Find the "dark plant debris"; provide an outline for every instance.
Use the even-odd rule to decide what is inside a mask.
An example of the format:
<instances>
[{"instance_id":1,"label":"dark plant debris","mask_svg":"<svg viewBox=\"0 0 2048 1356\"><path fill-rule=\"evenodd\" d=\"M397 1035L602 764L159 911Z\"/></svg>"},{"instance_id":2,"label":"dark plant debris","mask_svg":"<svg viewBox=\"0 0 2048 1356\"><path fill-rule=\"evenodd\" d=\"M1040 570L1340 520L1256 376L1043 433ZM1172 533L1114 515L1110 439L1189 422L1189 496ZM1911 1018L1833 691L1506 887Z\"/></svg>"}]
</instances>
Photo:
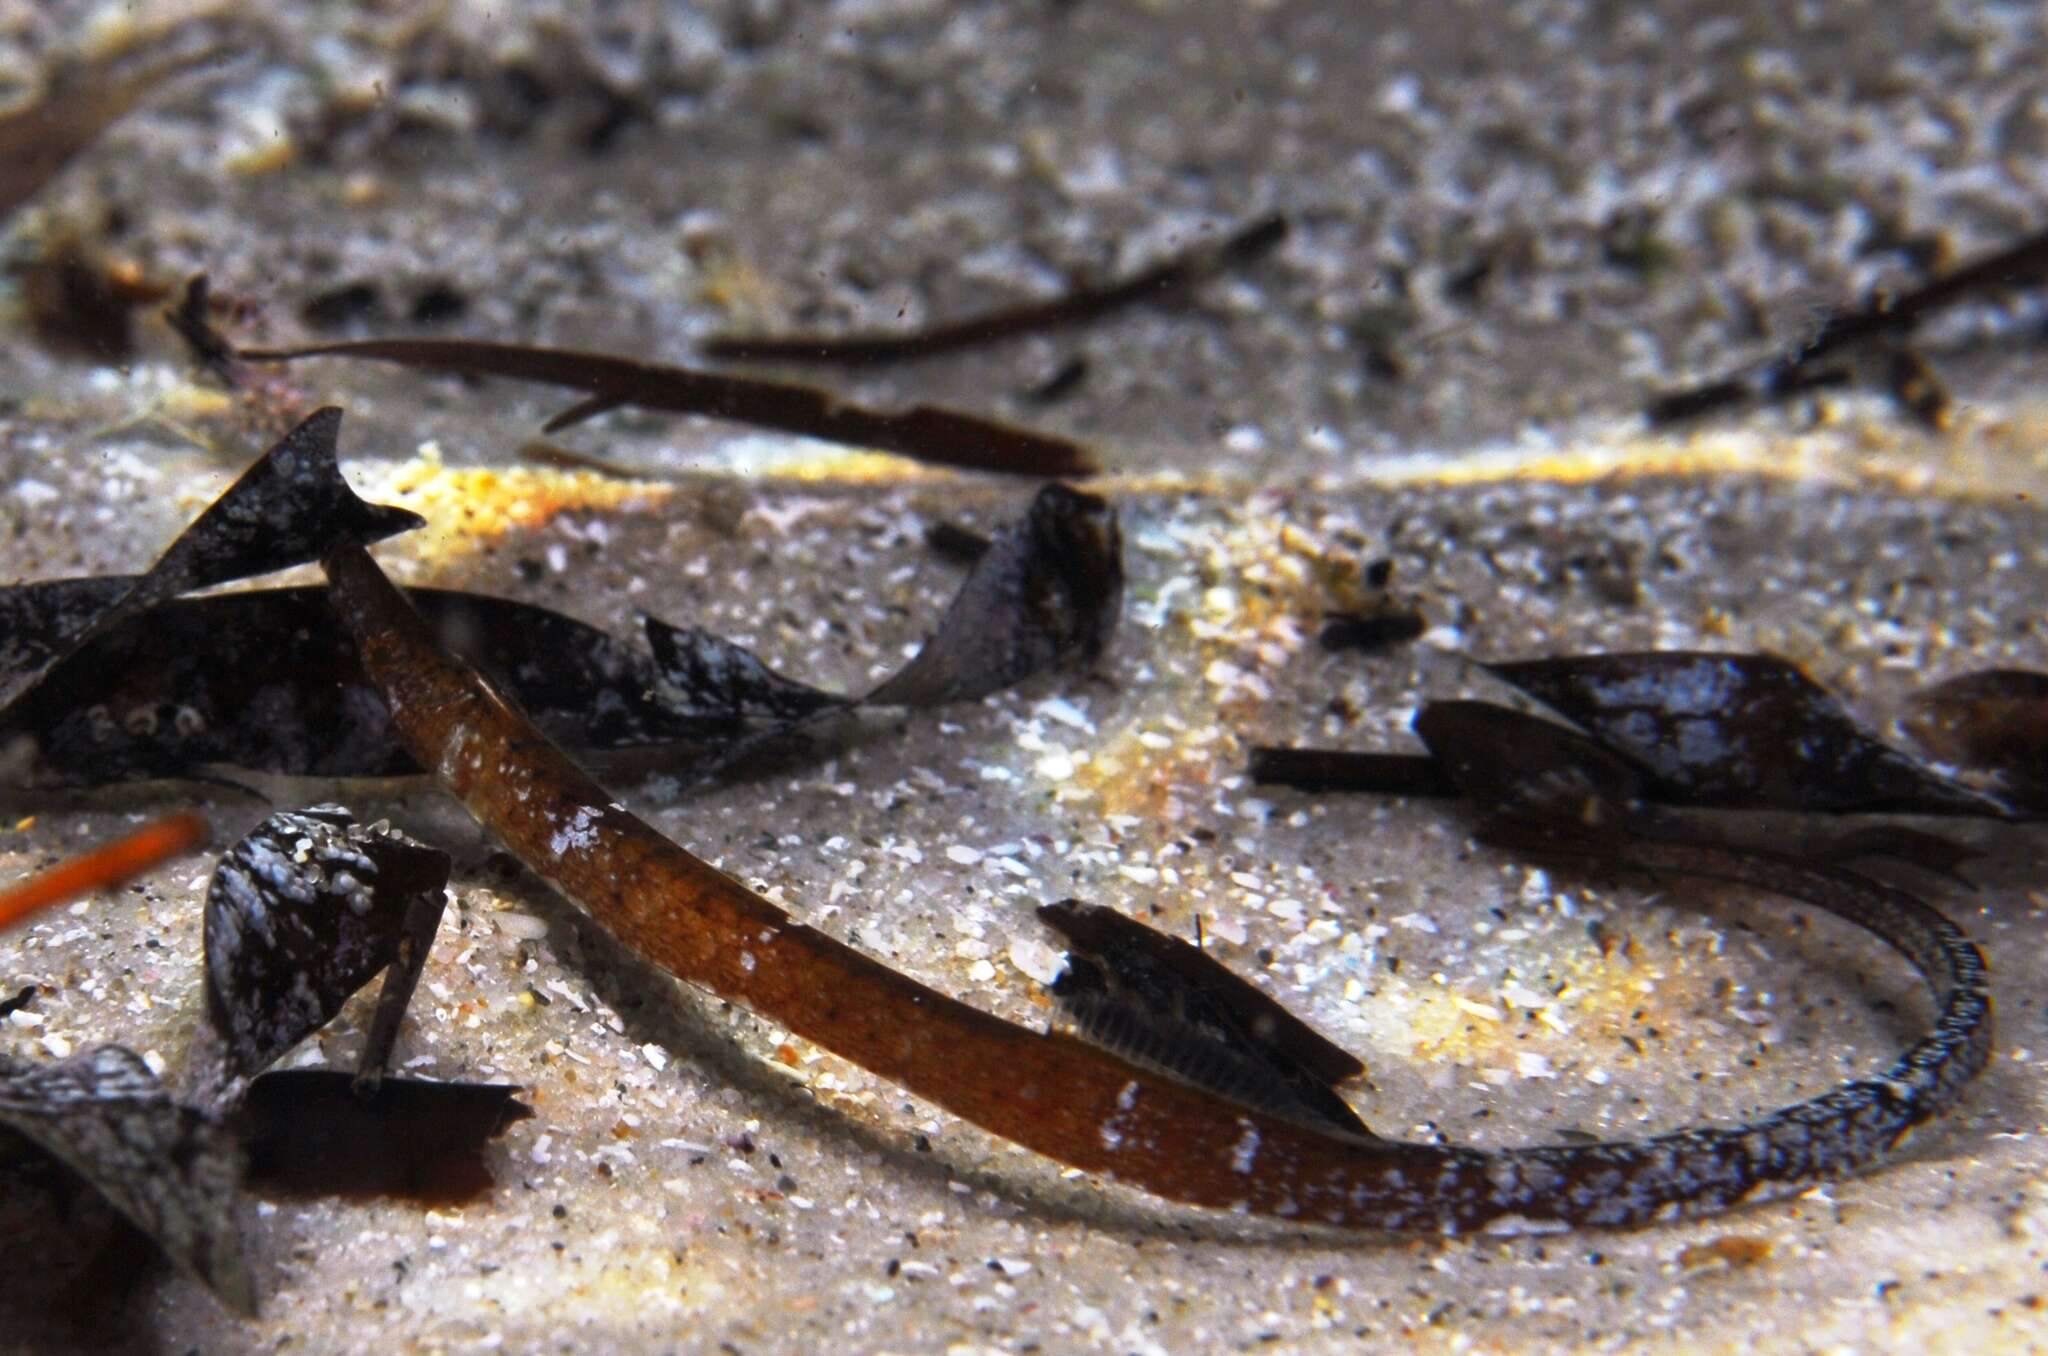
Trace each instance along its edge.
<instances>
[{"instance_id":1,"label":"dark plant debris","mask_svg":"<svg viewBox=\"0 0 2048 1356\"><path fill-rule=\"evenodd\" d=\"M1948 419L1949 397L1925 360L1905 346L1907 338L1923 320L1945 308L2048 282L2048 230L2029 236L2004 249L1953 268L1913 289L1874 296L1864 306L1831 314L1809 339L1780 355L1702 385L1656 395L1645 409L1651 424L1669 424L1716 413L1746 401L1776 402L1852 380L1855 361L1874 355L1886 363L1883 380L1903 408L1927 425L1940 428Z\"/></svg>"},{"instance_id":2,"label":"dark plant debris","mask_svg":"<svg viewBox=\"0 0 2048 1356\"><path fill-rule=\"evenodd\" d=\"M764 361L851 366L879 365L943 355L1023 335L1087 323L1134 304L1167 302L1213 276L1257 262L1284 241L1289 228L1285 217L1274 215L1257 220L1217 242L1205 242L1120 281L1098 287L1079 287L1049 301L1016 306L907 333L878 332L841 335L718 336L703 344L704 355L718 361Z\"/></svg>"},{"instance_id":3,"label":"dark plant debris","mask_svg":"<svg viewBox=\"0 0 2048 1356\"><path fill-rule=\"evenodd\" d=\"M1898 813L2010 818L2015 807L1948 778L1864 733L1834 698L1791 663L1774 655L1675 651L1572 656L1481 666L1575 723L1577 731L1487 702L1432 702L1418 715L1417 726L1454 719L1486 724L1501 743L1484 756L1496 776L1512 776L1519 739L1546 743L1570 740L1578 746L1580 767L1600 766L1622 804L1840 814ZM1251 750L1250 773L1255 781L1306 790L1437 796L1455 793L1460 777L1425 733L1431 755L1262 747Z\"/></svg>"},{"instance_id":4,"label":"dark plant debris","mask_svg":"<svg viewBox=\"0 0 2048 1356\"><path fill-rule=\"evenodd\" d=\"M1427 621L1418 611L1391 609L1368 614L1326 613L1318 641L1327 652L1356 651L1367 654L1377 653L1418 638L1427 631Z\"/></svg>"},{"instance_id":5,"label":"dark plant debris","mask_svg":"<svg viewBox=\"0 0 2048 1356\"><path fill-rule=\"evenodd\" d=\"M1902 726L1921 748L1939 761L1995 776L2001 797L2036 813L2048 811L2048 673L1999 668L1966 674L1925 688L1914 696Z\"/></svg>"},{"instance_id":6,"label":"dark plant debris","mask_svg":"<svg viewBox=\"0 0 2048 1356\"><path fill-rule=\"evenodd\" d=\"M1488 671L1559 712L1601 742L1649 771L1651 798L1674 805L1822 812L2001 816L2005 807L1890 748L1862 730L1832 696L1789 661L1770 655L1669 651L1570 656L1486 665Z\"/></svg>"},{"instance_id":7,"label":"dark plant debris","mask_svg":"<svg viewBox=\"0 0 2048 1356\"><path fill-rule=\"evenodd\" d=\"M212 316L213 303L209 277L204 274L195 274L188 280L176 303L162 311L163 319L185 342L195 361L231 386L235 384L235 349L215 325Z\"/></svg>"},{"instance_id":8,"label":"dark plant debris","mask_svg":"<svg viewBox=\"0 0 2048 1356\"><path fill-rule=\"evenodd\" d=\"M281 1070L263 1074L252 1082L242 1110L247 1130L249 1186L258 1192L283 1196L400 1197L427 1207L460 1204L481 1195L495 1183L484 1154L485 1145L511 1125L532 1116L532 1109L515 1099L519 1089L508 1085L436 1082L390 1077L372 1090L363 1090L349 1073L330 1070Z\"/></svg>"},{"instance_id":9,"label":"dark plant debris","mask_svg":"<svg viewBox=\"0 0 2048 1356\"><path fill-rule=\"evenodd\" d=\"M208 1020L220 1039L217 1087L239 1091L240 1085L333 1018L349 998L381 971L387 975L360 1064L359 1077L372 1088L389 1063L402 1015L420 976L445 905L449 857L383 826L362 827L343 806L324 805L271 815L234 846L216 868L207 895L204 920Z\"/></svg>"},{"instance_id":10,"label":"dark plant debris","mask_svg":"<svg viewBox=\"0 0 2048 1356\"><path fill-rule=\"evenodd\" d=\"M240 1157L231 1137L213 1117L175 1101L136 1053L108 1044L56 1062L30 1063L0 1054L0 1125L18 1132L84 1179L226 1304L244 1315L256 1311L254 1285L234 1217Z\"/></svg>"},{"instance_id":11,"label":"dark plant debris","mask_svg":"<svg viewBox=\"0 0 2048 1356\"><path fill-rule=\"evenodd\" d=\"M1039 907L1038 917L1067 941L1067 962L1050 988L1082 1036L1136 1063L1181 1079L1235 1102L1342 1134L1371 1137L1371 1133L1334 1087L1365 1073L1363 1065L1201 949L1158 932L1114 910L1071 900Z\"/></svg>"},{"instance_id":12,"label":"dark plant debris","mask_svg":"<svg viewBox=\"0 0 2048 1356\"><path fill-rule=\"evenodd\" d=\"M1218 1096L1185 1076L1160 1074L1065 1032L1034 1032L958 1002L802 923L626 811L477 673L449 654L361 546L338 545L324 561L336 604L415 759L504 845L642 957L985 1128L1057 1160L1186 1203L1356 1227L1468 1232L1496 1220L1620 1226L1722 1210L1736 1203L1794 1192L1880 1163L1906 1132L1950 1108L1990 1054L1989 1003L1981 957L1961 932L1913 896L1860 876L1710 845L1591 834L1608 866L1729 881L1774 891L1833 912L1874 932L1918 968L1941 1012L1933 1027L1883 1071L1741 1125L1685 1130L1645 1140L1485 1150L1355 1136ZM1177 1026L1168 1047L1185 1051L1188 1031ZM1569 855L1585 845L1569 838L1551 849ZM1119 954L1118 975L1141 973Z\"/></svg>"},{"instance_id":13,"label":"dark plant debris","mask_svg":"<svg viewBox=\"0 0 2048 1356\"><path fill-rule=\"evenodd\" d=\"M141 582L125 578L46 581L0 588L0 684L31 675L19 696L0 712L0 780L12 785L78 787L206 775L219 767L296 776L379 777L416 773L346 638L332 625L320 589L268 589L129 605ZM1096 496L1053 484L981 553L934 633L906 667L863 697L829 693L775 673L747 650L709 633L644 617L646 651L540 606L468 593L419 589L410 594L448 649L483 668L556 739L590 753L690 743L739 754L805 723L865 706L923 707L978 698L1052 668L1095 663L1117 625L1124 579L1115 510ZM234 557L217 541L245 492L240 484L186 532L165 560L197 554L217 563L207 574L267 564L270 556ZM309 533L360 521L367 535L412 518L331 506L331 514L295 529ZM302 459L293 472L318 487L326 474Z\"/></svg>"},{"instance_id":14,"label":"dark plant debris","mask_svg":"<svg viewBox=\"0 0 2048 1356\"><path fill-rule=\"evenodd\" d=\"M1091 369L1088 359L1082 355L1075 355L1062 363L1042 380L1021 392L1019 398L1027 404L1042 406L1054 404L1077 392L1087 382Z\"/></svg>"},{"instance_id":15,"label":"dark plant debris","mask_svg":"<svg viewBox=\"0 0 2048 1356\"><path fill-rule=\"evenodd\" d=\"M920 405L904 411L883 411L852 404L820 388L645 362L609 354L463 339L385 338L288 348L238 349L240 359L259 363L290 362L313 357L339 357L386 361L423 371L503 378L583 390L587 397L547 422L543 431L550 434L624 406L733 421L855 447L890 451L923 463L1044 478L1090 476L1102 469L1091 451L1071 440L938 407Z\"/></svg>"},{"instance_id":16,"label":"dark plant debris","mask_svg":"<svg viewBox=\"0 0 2048 1356\"><path fill-rule=\"evenodd\" d=\"M52 664L119 625L180 594L308 562L339 537L372 541L421 525L422 519L402 510L365 504L346 488L334 456L341 412L329 407L315 412L278 442L179 536L146 574L123 580L118 591L101 579L60 591L54 617L47 601L10 591L0 609L8 633L0 639L0 722L6 721L22 698L42 679ZM25 611L30 620L18 627L13 619Z\"/></svg>"},{"instance_id":17,"label":"dark plant debris","mask_svg":"<svg viewBox=\"0 0 2048 1356\"><path fill-rule=\"evenodd\" d=\"M65 233L45 242L37 255L13 263L9 270L17 283L32 330L43 344L58 352L104 364L119 364L132 357L135 348L133 317L135 310L163 301L169 290L148 280L131 264L108 257L75 233Z\"/></svg>"}]
</instances>

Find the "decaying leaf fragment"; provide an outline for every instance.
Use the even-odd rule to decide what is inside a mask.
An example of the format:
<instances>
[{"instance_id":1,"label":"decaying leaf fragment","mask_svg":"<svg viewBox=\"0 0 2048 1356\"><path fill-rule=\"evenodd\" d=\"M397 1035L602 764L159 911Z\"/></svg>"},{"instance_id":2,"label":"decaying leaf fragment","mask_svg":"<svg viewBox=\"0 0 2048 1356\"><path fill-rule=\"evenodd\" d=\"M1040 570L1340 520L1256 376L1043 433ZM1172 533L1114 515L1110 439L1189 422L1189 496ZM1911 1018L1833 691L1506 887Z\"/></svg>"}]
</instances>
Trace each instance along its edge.
<instances>
[{"instance_id":1,"label":"decaying leaf fragment","mask_svg":"<svg viewBox=\"0 0 2048 1356\"><path fill-rule=\"evenodd\" d=\"M74 581L56 594L56 604L43 604L39 618L35 599L0 607L0 619L12 623L24 611L32 617L18 639L12 634L0 642L0 722L56 661L113 628L180 594L317 560L332 540L345 539L373 541L419 526L424 521L407 511L364 503L347 488L334 457L342 412L330 407L315 412L278 442L174 541L147 573L124 580L118 592L106 581Z\"/></svg>"},{"instance_id":2,"label":"decaying leaf fragment","mask_svg":"<svg viewBox=\"0 0 2048 1356\"><path fill-rule=\"evenodd\" d=\"M2048 673L1999 668L1966 674L1931 686L1915 694L1902 725L1918 745L1940 761L1996 776L2002 797L2030 811L2048 810Z\"/></svg>"},{"instance_id":3,"label":"decaying leaf fragment","mask_svg":"<svg viewBox=\"0 0 2048 1356\"><path fill-rule=\"evenodd\" d=\"M1455 788L1493 818L1592 831L1648 828L1655 812L1643 803L1649 778L1639 766L1606 745L1559 724L1496 704L1478 701L1430 701L1419 709L1413 728Z\"/></svg>"},{"instance_id":4,"label":"decaying leaf fragment","mask_svg":"<svg viewBox=\"0 0 2048 1356\"><path fill-rule=\"evenodd\" d=\"M333 1018L349 998L379 972L389 972L361 1063L362 1076L374 1081L388 1064L402 1013L418 980L445 905L449 857L383 826L361 827L344 807L325 805L273 814L225 853L209 885L204 916L208 1019L221 1038L224 1083L232 1087L251 1077Z\"/></svg>"},{"instance_id":5,"label":"decaying leaf fragment","mask_svg":"<svg viewBox=\"0 0 2048 1356\"><path fill-rule=\"evenodd\" d=\"M1112 909L1071 900L1039 907L1038 917L1067 941L1067 965L1050 987L1082 1036L1138 1064L1174 1076L1240 1104L1347 1135L1370 1136L1370 1131L1334 1087L1365 1073L1363 1064L1199 948L1160 933Z\"/></svg>"},{"instance_id":6,"label":"decaying leaf fragment","mask_svg":"<svg viewBox=\"0 0 2048 1356\"><path fill-rule=\"evenodd\" d=\"M344 808L330 805L271 815L224 856L208 891L204 927L209 1035L195 1044L194 1100L230 1111L247 1144L252 1181L265 1189L297 1194L394 1195L440 1202L473 1197L493 1183L482 1147L508 1125L529 1114L513 1086L385 1077L406 1007L419 980L445 907L449 856L382 825L363 826ZM328 1070L261 1071L327 1022L380 971L385 978L355 1075Z\"/></svg>"},{"instance_id":7,"label":"decaying leaf fragment","mask_svg":"<svg viewBox=\"0 0 2048 1356\"><path fill-rule=\"evenodd\" d=\"M481 1195L496 1179L483 1155L484 1146L511 1125L532 1116L532 1109L516 1099L519 1089L512 1085L433 1082L409 1078L387 1078L371 1089L347 1073L330 1070L275 1070L254 1079L243 1105L250 1185L266 1193L350 1197L400 1197L422 1205L456 1204Z\"/></svg>"},{"instance_id":8,"label":"decaying leaf fragment","mask_svg":"<svg viewBox=\"0 0 2048 1356\"><path fill-rule=\"evenodd\" d=\"M198 775L217 768L317 777L390 776L416 772L319 589L274 589L167 600L114 621L99 621L136 586L126 578L45 581L0 588L0 674L41 671L43 679L0 712L0 781L29 786L83 786ZM724 748L865 705L924 706L976 698L1050 668L1098 659L1119 618L1123 574L1115 511L1103 499L1061 486L1048 486L975 564L930 640L904 669L863 698L829 693L775 673L746 649L712 634L644 618L649 649L637 648L547 608L476 594L422 588L409 594L448 648L491 674L555 740L590 753L678 744ZM356 519L338 511L327 519L344 527Z\"/></svg>"},{"instance_id":9,"label":"decaying leaf fragment","mask_svg":"<svg viewBox=\"0 0 2048 1356\"><path fill-rule=\"evenodd\" d=\"M1101 657L1120 619L1124 584L1120 529L1115 509L1099 497L1057 483L1041 489L1023 519L1000 532L977 560L936 630L907 665L861 699L867 705L927 706L974 700L1061 664L1092 664Z\"/></svg>"},{"instance_id":10,"label":"decaying leaf fragment","mask_svg":"<svg viewBox=\"0 0 2048 1356\"><path fill-rule=\"evenodd\" d=\"M29 1063L0 1054L0 1124L23 1135L88 1182L231 1308L249 1315L256 1310L254 1287L234 1216L240 1160L232 1139L214 1118L173 1099L137 1054L108 1044L54 1063Z\"/></svg>"},{"instance_id":11,"label":"decaying leaf fragment","mask_svg":"<svg viewBox=\"0 0 2048 1356\"><path fill-rule=\"evenodd\" d=\"M1789 661L1771 655L1670 651L1583 655L1486 665L1489 672L1536 698L1648 772L1652 797L1668 804L1833 813L1902 813L2000 816L2005 810L1997 802L1941 776L1864 732L1833 697Z\"/></svg>"},{"instance_id":12,"label":"decaying leaf fragment","mask_svg":"<svg viewBox=\"0 0 2048 1356\"><path fill-rule=\"evenodd\" d=\"M1482 666L1575 723L1581 735L1485 702L1430 703L1440 718L1494 724L1507 749L1526 736L1544 745L1567 737L1589 743L1584 756L1635 780L1629 799L1655 805L1838 814L1895 813L2009 818L2011 806L1942 775L1866 733L1837 701L1794 665L1773 655L1667 651L1566 656ZM1438 796L1457 793L1440 756L1264 747L1251 750L1253 780L1307 790Z\"/></svg>"}]
</instances>

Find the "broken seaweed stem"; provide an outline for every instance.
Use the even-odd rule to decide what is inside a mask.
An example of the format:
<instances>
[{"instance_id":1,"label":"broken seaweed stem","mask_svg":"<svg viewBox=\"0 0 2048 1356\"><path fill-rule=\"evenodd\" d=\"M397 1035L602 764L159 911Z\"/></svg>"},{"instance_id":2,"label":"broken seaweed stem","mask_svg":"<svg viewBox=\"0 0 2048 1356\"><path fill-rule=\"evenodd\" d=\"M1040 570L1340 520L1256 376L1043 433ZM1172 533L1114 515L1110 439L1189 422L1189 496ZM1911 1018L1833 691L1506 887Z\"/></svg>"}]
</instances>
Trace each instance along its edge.
<instances>
[{"instance_id":1,"label":"broken seaweed stem","mask_svg":"<svg viewBox=\"0 0 2048 1356\"><path fill-rule=\"evenodd\" d=\"M939 407L918 406L902 411L882 411L846 402L825 390L788 383L720 374L599 353L463 339L374 339L290 348L240 349L237 356L248 362L289 362L321 356L387 361L422 371L497 377L582 390L589 396L546 423L548 434L621 406L722 419L856 447L890 451L923 463L1044 478L1090 476L1102 469L1093 454L1077 442Z\"/></svg>"},{"instance_id":2,"label":"broken seaweed stem","mask_svg":"<svg viewBox=\"0 0 2048 1356\"><path fill-rule=\"evenodd\" d=\"M1924 904L1846 873L1829 874L1716 849L1651 844L1627 864L1752 884L1826 907L1878 933L1919 968L1942 1011L1937 1027L1884 1071L1742 1126L1681 1131L1642 1141L1485 1150L1342 1137L1220 1098L1065 1036L1030 1031L941 994L806 925L652 829L573 763L475 671L452 657L360 546L338 545L324 561L335 602L414 757L512 852L642 957L993 1132L1057 1160L1184 1203L1358 1227L1451 1230L1640 1224L1795 1191L1878 1163L1907 1131L1951 1106L1988 1053L1988 1006L1977 952Z\"/></svg>"},{"instance_id":3,"label":"broken seaweed stem","mask_svg":"<svg viewBox=\"0 0 2048 1356\"><path fill-rule=\"evenodd\" d=\"M879 365L943 355L1019 336L1083 324L1133 305L1169 301L1220 273L1247 266L1266 256L1286 238L1288 222L1275 214L1258 220L1217 242L1204 242L1118 282L1091 288L1078 288L1045 302L1026 304L940 324L912 333L873 332L838 335L805 334L776 336L723 335L708 340L701 349L712 360L805 363L854 367Z\"/></svg>"}]
</instances>

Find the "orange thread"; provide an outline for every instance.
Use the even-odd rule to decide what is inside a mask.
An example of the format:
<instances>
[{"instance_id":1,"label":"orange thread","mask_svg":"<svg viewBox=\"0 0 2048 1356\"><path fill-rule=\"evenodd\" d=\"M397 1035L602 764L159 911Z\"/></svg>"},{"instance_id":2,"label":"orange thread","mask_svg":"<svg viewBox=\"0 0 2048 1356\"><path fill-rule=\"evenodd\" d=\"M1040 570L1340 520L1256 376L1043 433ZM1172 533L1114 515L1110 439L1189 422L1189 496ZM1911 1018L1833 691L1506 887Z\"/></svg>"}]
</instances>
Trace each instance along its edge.
<instances>
[{"instance_id":1,"label":"orange thread","mask_svg":"<svg viewBox=\"0 0 2048 1356\"><path fill-rule=\"evenodd\" d=\"M132 833L34 876L0 895L0 929L7 928L40 911L98 890L113 888L158 865L183 855L206 840L210 832L206 819L194 812L180 812L146 825Z\"/></svg>"}]
</instances>

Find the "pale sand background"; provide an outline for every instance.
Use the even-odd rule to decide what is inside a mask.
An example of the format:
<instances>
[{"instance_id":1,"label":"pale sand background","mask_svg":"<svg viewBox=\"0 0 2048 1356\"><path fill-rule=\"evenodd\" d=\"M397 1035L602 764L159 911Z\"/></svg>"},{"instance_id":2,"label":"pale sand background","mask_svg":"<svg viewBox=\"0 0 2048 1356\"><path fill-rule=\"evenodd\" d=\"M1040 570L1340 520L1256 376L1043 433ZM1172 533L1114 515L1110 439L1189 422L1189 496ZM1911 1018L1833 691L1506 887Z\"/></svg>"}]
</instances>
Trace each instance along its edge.
<instances>
[{"instance_id":1,"label":"pale sand background","mask_svg":"<svg viewBox=\"0 0 2048 1356\"><path fill-rule=\"evenodd\" d=\"M1917 681L1988 664L2048 665L2038 493L2046 484L2029 312L1960 318L1948 338L1993 340L1942 364L1965 407L1955 433L1930 439L1861 397L1818 432L1795 410L1648 441L1629 413L1653 383L1706 374L1906 268L1884 242L1939 230L1966 256L2039 225L2048 130L2041 23L2032 6L1755 6L1546 5L1142 4L719 6L310 6L274 20L228 72L169 89L81 161L19 222L12 250L120 207L115 249L168 279L199 267L264 309L242 332L297 336L303 300L375 280L396 328L422 289L460 290L468 313L434 329L677 356L725 324L891 325L1054 290L1063 272L1129 269L1200 230L1286 209L1297 230L1275 259L1170 311L848 381L865 398L956 401L1085 436L1115 465L1133 584L1127 628L1099 680L1051 679L967 710L876 723L834 755L681 800L657 777L622 781L628 803L817 923L970 1000L1028 1021L1049 955L1028 906L1073 893L1191 931L1371 1064L1364 1114L1382 1131L1493 1144L1658 1130L1792 1100L1880 1062L1921 1009L1901 968L1843 931L1776 907L1598 889L1474 849L1446 807L1298 798L1238 781L1246 742L1397 743L1416 698L1469 687L1455 660L1637 645L1768 647L1804 660L1878 722ZM1981 892L1939 896L1987 946L1996 974L2001 1057L1962 1107L1887 1171L1793 1202L1636 1234L1442 1242L1304 1235L1190 1213L1071 1179L765 1027L648 978L554 898L490 865L491 846L433 793L348 794L458 853L458 895L402 1049L421 1072L522 1082L539 1112L501 1141L501 1189L461 1210L283 1202L251 1220L267 1268L265 1318L237 1325L189 1283L160 1271L104 1299L96 1324L14 1339L143 1349L1225 1350L2010 1350L2045 1342L2041 838L1979 828ZM726 631L798 675L854 688L900 661L956 581L918 542L930 521L998 522L1030 491L676 421L613 415L564 439L648 474L638 485L510 468L556 397L328 363L291 373L296 392L348 407L345 449L365 490L429 512L435 528L384 553L410 579L491 588L625 631L641 610ZM160 329L125 373L51 355L0 318L0 498L9 578L138 567L276 431L274 420L196 389ZM176 1061L197 1010L199 861L0 941L0 987L53 986L4 1038L27 1051L117 1038ZM1436 625L1424 646L1373 661L1319 652L1320 561L1389 555ZM0 833L0 872L27 869L165 804L199 802L227 836L261 816L249 800L173 791L98 805L17 804ZM122 39L126 6L0 5L0 74L27 84L52 48ZM1016 396L1080 353L1091 373L1075 396L1040 411ZM1762 1263L1726 1270L1687 1250L1733 1236L1770 1244ZM10 1251L64 1267L61 1234L27 1221ZM1406 378L1368 375L1363 333L1386 333ZM306 1058L352 1059L360 1029L345 1019ZM630 113L602 155L585 143L618 108ZM1653 211L1651 247L1613 223ZM1603 960L1592 924L1635 942Z\"/></svg>"}]
</instances>

